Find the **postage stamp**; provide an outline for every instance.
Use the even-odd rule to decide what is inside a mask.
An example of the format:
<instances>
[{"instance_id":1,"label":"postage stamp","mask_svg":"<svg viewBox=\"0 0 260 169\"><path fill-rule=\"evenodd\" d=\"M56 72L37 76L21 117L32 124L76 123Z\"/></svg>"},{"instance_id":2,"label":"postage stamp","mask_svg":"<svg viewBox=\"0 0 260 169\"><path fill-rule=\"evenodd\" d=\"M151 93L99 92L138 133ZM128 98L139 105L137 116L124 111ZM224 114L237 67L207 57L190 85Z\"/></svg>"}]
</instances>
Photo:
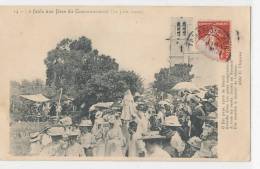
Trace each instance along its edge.
<instances>
[{"instance_id":1,"label":"postage stamp","mask_svg":"<svg viewBox=\"0 0 260 169\"><path fill-rule=\"evenodd\" d=\"M198 39L196 43L196 48L205 55L215 60L219 61L226 62L230 59L231 55L231 49L230 28L230 21L198 21Z\"/></svg>"}]
</instances>

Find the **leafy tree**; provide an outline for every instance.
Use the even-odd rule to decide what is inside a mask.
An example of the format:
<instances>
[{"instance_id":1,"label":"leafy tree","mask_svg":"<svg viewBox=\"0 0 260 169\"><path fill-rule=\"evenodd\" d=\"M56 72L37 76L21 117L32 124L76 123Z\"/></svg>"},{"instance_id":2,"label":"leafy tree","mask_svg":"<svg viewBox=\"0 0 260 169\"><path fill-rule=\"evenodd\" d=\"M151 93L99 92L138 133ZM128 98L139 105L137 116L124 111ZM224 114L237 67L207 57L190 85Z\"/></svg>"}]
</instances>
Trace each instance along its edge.
<instances>
[{"instance_id":1,"label":"leafy tree","mask_svg":"<svg viewBox=\"0 0 260 169\"><path fill-rule=\"evenodd\" d=\"M46 73L47 77L46 83L51 89L55 88L57 92L62 87L64 94L76 98L74 103L80 107L83 103L87 109L91 105L99 101L113 101L117 98L122 97L125 91L129 88L134 93L137 91L141 92L143 90L141 78L132 71L119 71L119 65L116 60L106 55L100 55L97 49L93 49L91 40L85 37L80 37L78 40L72 40L67 38L60 41L57 45L55 49L49 51L47 57L44 62L47 67Z\"/></svg>"},{"instance_id":2,"label":"leafy tree","mask_svg":"<svg viewBox=\"0 0 260 169\"><path fill-rule=\"evenodd\" d=\"M156 73L155 76L155 80L153 86L153 87L157 89L157 91L167 92L171 91L169 90L178 83L181 82L187 82L191 81L194 76L195 75L190 74L192 67L192 65L188 64L177 64L172 67L168 68L162 68L159 73Z\"/></svg>"},{"instance_id":3,"label":"leafy tree","mask_svg":"<svg viewBox=\"0 0 260 169\"><path fill-rule=\"evenodd\" d=\"M103 74L97 74L93 76L92 77L87 83L85 88L84 89L80 91L80 97L75 101L78 103L85 103L86 105L90 105L101 101L105 102L110 101L114 101L119 98L123 97L126 90L130 89L132 93L139 92L143 92L142 79L136 74L132 71L117 71L113 70Z\"/></svg>"},{"instance_id":4,"label":"leafy tree","mask_svg":"<svg viewBox=\"0 0 260 169\"><path fill-rule=\"evenodd\" d=\"M65 93L74 95L84 88L87 82L93 75L100 74L107 72L111 70L118 70L118 63L115 62L115 59L113 59L109 56L103 55L99 55L97 49L92 49L91 40L85 37L80 37L78 40L64 39L59 43L57 44L56 48L48 52L48 56L44 61L47 67L46 74L47 74L47 78L46 82L48 86L53 86L58 90L59 88L63 88Z\"/></svg>"}]
</instances>

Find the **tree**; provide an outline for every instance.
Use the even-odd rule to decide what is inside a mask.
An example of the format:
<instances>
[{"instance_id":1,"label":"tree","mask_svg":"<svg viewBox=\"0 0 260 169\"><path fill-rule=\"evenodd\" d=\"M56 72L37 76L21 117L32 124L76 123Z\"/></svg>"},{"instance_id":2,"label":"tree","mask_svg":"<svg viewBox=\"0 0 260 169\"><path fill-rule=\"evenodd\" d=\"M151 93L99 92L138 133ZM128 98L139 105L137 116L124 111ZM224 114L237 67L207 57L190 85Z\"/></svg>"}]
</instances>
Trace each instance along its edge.
<instances>
[{"instance_id":1,"label":"tree","mask_svg":"<svg viewBox=\"0 0 260 169\"><path fill-rule=\"evenodd\" d=\"M168 68L162 68L159 73L156 73L155 76L155 80L153 86L153 87L157 89L157 91L167 92L171 91L169 90L178 83L181 82L187 82L191 81L194 76L195 75L190 74L192 67L192 65L188 64L177 64L172 67Z\"/></svg>"},{"instance_id":2,"label":"tree","mask_svg":"<svg viewBox=\"0 0 260 169\"><path fill-rule=\"evenodd\" d=\"M87 82L93 75L100 74L107 72L111 70L118 70L118 63L115 62L115 59L113 59L109 56L103 55L99 55L97 50L92 48L91 40L85 37L81 37L76 40L72 40L67 38L58 43L55 49L49 51L47 57L44 62L46 64L47 68L46 72L47 76L46 84L49 86L52 86L56 88L56 90L63 88L64 93L69 94L73 94L74 95L84 88Z\"/></svg>"},{"instance_id":3,"label":"tree","mask_svg":"<svg viewBox=\"0 0 260 169\"><path fill-rule=\"evenodd\" d=\"M79 96L76 102L79 103L85 103L86 105L90 105L95 103L98 102L104 102L113 101L119 98L123 97L126 90L130 89L132 93L139 92L143 92L143 90L142 79L136 74L132 71L117 71L113 70L103 74L97 74L93 76L92 77L87 83L85 88L81 91L80 92L80 98Z\"/></svg>"},{"instance_id":4,"label":"tree","mask_svg":"<svg viewBox=\"0 0 260 169\"><path fill-rule=\"evenodd\" d=\"M112 101L117 98L122 97L125 91L129 88L134 93L137 91L143 91L143 85L140 77L132 71L119 71L119 64L112 57L102 54L100 55L97 49L93 49L91 40L83 36L76 40L73 40L66 38L60 41L57 45L55 49L49 51L47 57L44 62L47 67L46 73L47 77L46 83L51 89L55 88L57 92L61 88L63 88L63 93L76 99L74 103L79 106L84 104L86 108L99 101Z\"/></svg>"}]
</instances>

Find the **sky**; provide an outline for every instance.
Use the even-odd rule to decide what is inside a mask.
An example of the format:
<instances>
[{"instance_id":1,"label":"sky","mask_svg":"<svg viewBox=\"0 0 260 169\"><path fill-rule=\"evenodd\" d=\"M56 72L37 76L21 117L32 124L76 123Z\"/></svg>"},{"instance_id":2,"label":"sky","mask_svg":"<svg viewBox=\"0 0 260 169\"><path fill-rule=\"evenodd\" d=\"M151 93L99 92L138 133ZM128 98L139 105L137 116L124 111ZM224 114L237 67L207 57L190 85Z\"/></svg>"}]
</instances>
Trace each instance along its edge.
<instances>
[{"instance_id":1,"label":"sky","mask_svg":"<svg viewBox=\"0 0 260 169\"><path fill-rule=\"evenodd\" d=\"M27 79L32 80L38 78L46 80L46 67L43 60L47 57L47 52L55 48L57 43L66 38L76 39L81 36L85 36L92 40L92 46L102 54L109 55L114 58L120 66L120 70L133 70L142 77L145 85L154 81L154 74L160 71L161 68L169 66L169 41L165 40L170 37L171 27L171 17L192 17L195 13L194 24L199 20L210 20L211 17L217 20L232 20L232 30L237 30L244 27L240 20L235 18L242 18L243 13L238 9L227 8L222 7L210 9L210 16L209 9L203 7L199 8L189 7L182 8L178 7L78 7L1 7L0 14L1 18L0 23L1 30L0 33L1 63L0 70L2 79L17 80ZM212 83L214 77L217 78L218 70L216 66L220 63L210 60L204 56L199 56L200 62L197 67L192 70ZM220 13L225 13L228 9L231 15L220 15ZM69 10L75 12L69 14L60 12ZM200 77L196 83L203 82ZM240 38L246 38L242 33ZM53 13L46 13L47 9ZM236 44L232 43L233 47Z\"/></svg>"},{"instance_id":2,"label":"sky","mask_svg":"<svg viewBox=\"0 0 260 169\"><path fill-rule=\"evenodd\" d=\"M119 64L121 70L132 70L141 76L146 85L154 80L154 73L159 72L160 68L168 66L169 46L169 41L164 40L170 36L170 17L153 17L157 14L150 11L149 15L144 11L134 14L129 14L129 9L127 14L118 14L122 10L117 10L116 15L109 11L109 14L38 14L31 15L27 14L15 14L9 9L6 13L12 14L0 21L0 26L8 26L9 29L2 30L1 40L5 42L2 47L6 56L5 62L8 68L4 70L6 75L12 80L21 80L25 78L31 80L37 78L46 79L44 60L47 56L47 52L55 47L58 42L64 38L70 38L75 39L81 36L85 36L91 39L93 48L97 48L100 54L111 55Z\"/></svg>"}]
</instances>

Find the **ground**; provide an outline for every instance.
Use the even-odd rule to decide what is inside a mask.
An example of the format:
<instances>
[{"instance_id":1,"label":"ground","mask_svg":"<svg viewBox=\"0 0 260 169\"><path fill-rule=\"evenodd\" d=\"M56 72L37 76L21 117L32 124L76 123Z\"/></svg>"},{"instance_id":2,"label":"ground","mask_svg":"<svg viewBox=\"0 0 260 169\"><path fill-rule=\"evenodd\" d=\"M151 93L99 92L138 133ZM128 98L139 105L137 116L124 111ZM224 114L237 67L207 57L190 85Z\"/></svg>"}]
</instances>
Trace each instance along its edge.
<instances>
[{"instance_id":1,"label":"ground","mask_svg":"<svg viewBox=\"0 0 260 169\"><path fill-rule=\"evenodd\" d=\"M11 126L10 127L10 152L12 155L16 155L18 156L22 155L26 155L29 153L30 149L30 138L29 134L32 132L36 132L41 130L47 126L51 125L47 122L12 122Z\"/></svg>"}]
</instances>

